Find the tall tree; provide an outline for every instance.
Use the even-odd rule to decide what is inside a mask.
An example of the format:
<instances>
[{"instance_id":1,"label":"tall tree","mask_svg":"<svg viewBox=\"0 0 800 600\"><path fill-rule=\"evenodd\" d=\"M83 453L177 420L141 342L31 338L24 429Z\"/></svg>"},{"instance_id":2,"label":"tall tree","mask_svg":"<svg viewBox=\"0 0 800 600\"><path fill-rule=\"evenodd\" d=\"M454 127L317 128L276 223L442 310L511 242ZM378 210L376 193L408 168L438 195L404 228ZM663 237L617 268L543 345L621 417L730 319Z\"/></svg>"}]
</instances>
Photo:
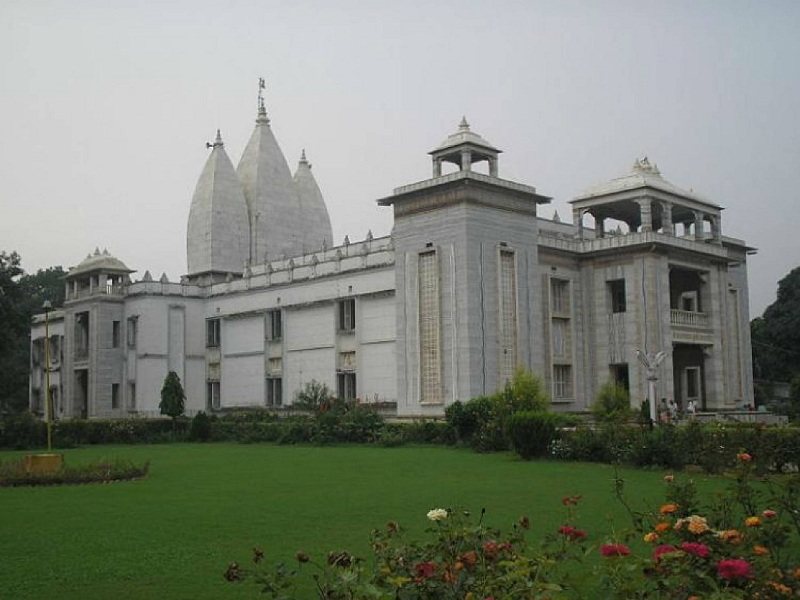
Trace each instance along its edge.
<instances>
[{"instance_id":1,"label":"tall tree","mask_svg":"<svg viewBox=\"0 0 800 600\"><path fill-rule=\"evenodd\" d=\"M170 370L165 379L161 391L161 400L159 404L160 413L171 417L174 423L175 419L183 414L185 409L185 394L179 377L176 372Z\"/></svg>"},{"instance_id":2,"label":"tall tree","mask_svg":"<svg viewBox=\"0 0 800 600\"><path fill-rule=\"evenodd\" d=\"M42 312L43 300L49 300L54 308L62 306L64 299L64 270L59 266L41 270L32 275L25 274L21 266L21 257L15 252L0 251L0 414L25 410L28 405L28 386L31 319L33 315Z\"/></svg>"},{"instance_id":3,"label":"tall tree","mask_svg":"<svg viewBox=\"0 0 800 600\"><path fill-rule=\"evenodd\" d=\"M796 267L779 281L776 301L767 308L762 316L751 321L751 334L753 350L753 360L754 374L757 379L776 381L789 381L800 373L800 267Z\"/></svg>"}]
</instances>

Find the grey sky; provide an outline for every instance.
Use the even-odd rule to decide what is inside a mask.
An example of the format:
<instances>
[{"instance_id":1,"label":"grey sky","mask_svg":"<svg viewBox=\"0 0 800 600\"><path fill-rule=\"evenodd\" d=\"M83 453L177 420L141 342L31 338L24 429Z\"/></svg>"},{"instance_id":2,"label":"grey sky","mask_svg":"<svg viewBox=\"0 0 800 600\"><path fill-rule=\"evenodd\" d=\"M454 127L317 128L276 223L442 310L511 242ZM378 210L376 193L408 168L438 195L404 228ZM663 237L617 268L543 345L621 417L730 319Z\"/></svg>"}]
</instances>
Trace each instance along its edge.
<instances>
[{"instance_id":1,"label":"grey sky","mask_svg":"<svg viewBox=\"0 0 800 600\"><path fill-rule=\"evenodd\" d=\"M672 183L692 189L725 207L722 231L760 249L750 262L751 316L758 316L775 297L777 280L800 262L800 236L797 195L800 180L800 2L565 2L413 2L192 1L164 2L5 0L0 7L0 113L4 116L0 163L0 249L19 251L27 271L58 264L73 266L96 246L106 247L141 275L149 269L156 278L165 270L172 281L185 271L185 229L192 194L217 126L221 129L230 158L236 164L254 125L258 76L267 78L266 103L274 131L293 170L304 147L329 207L336 241L389 233L391 211L374 203L397 186L430 177L428 151L455 129L463 113L476 131L501 149L500 176L530 184L555 200L541 215L571 219L567 201L588 186L626 173L637 156L648 155Z\"/></svg>"}]
</instances>

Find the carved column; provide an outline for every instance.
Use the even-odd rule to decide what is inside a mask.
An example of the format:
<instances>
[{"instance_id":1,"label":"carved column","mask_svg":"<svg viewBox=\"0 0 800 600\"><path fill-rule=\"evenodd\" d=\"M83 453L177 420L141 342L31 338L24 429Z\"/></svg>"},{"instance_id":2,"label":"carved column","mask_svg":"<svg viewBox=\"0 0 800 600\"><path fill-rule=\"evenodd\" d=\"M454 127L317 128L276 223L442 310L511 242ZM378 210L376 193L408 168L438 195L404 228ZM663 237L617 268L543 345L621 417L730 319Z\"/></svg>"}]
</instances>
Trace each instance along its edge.
<instances>
[{"instance_id":1,"label":"carved column","mask_svg":"<svg viewBox=\"0 0 800 600\"><path fill-rule=\"evenodd\" d=\"M672 219L672 204L665 201L661 203L662 207L662 225L664 233L670 235L674 235L674 225Z\"/></svg>"},{"instance_id":2,"label":"carved column","mask_svg":"<svg viewBox=\"0 0 800 600\"><path fill-rule=\"evenodd\" d=\"M442 176L441 175L442 163L441 159L437 158L433 158L433 172L432 174L434 178Z\"/></svg>"},{"instance_id":3,"label":"carved column","mask_svg":"<svg viewBox=\"0 0 800 600\"><path fill-rule=\"evenodd\" d=\"M637 200L640 207L641 232L647 232L652 231L652 202L650 198L645 197Z\"/></svg>"},{"instance_id":4,"label":"carved column","mask_svg":"<svg viewBox=\"0 0 800 600\"><path fill-rule=\"evenodd\" d=\"M494 177L498 177L498 160L495 156L494 158L489 158L489 174Z\"/></svg>"},{"instance_id":5,"label":"carved column","mask_svg":"<svg viewBox=\"0 0 800 600\"><path fill-rule=\"evenodd\" d=\"M715 243L721 244L721 236L722 238L721 229L721 215L714 215L710 217L711 225L711 230L713 239Z\"/></svg>"},{"instance_id":6,"label":"carved column","mask_svg":"<svg viewBox=\"0 0 800 600\"><path fill-rule=\"evenodd\" d=\"M595 229L597 238L601 238L605 237L604 217L600 211L592 213L594 217L595 221Z\"/></svg>"},{"instance_id":7,"label":"carved column","mask_svg":"<svg viewBox=\"0 0 800 600\"><path fill-rule=\"evenodd\" d=\"M695 211L694 214L695 217L694 222L694 236L695 240L704 240L704 214L700 211Z\"/></svg>"},{"instance_id":8,"label":"carved column","mask_svg":"<svg viewBox=\"0 0 800 600\"><path fill-rule=\"evenodd\" d=\"M573 223L577 228L576 237L582 240L584 237L583 224L582 220L583 212L580 208L573 208Z\"/></svg>"},{"instance_id":9,"label":"carved column","mask_svg":"<svg viewBox=\"0 0 800 600\"><path fill-rule=\"evenodd\" d=\"M468 150L461 150L461 171L471 171L471 152Z\"/></svg>"}]
</instances>

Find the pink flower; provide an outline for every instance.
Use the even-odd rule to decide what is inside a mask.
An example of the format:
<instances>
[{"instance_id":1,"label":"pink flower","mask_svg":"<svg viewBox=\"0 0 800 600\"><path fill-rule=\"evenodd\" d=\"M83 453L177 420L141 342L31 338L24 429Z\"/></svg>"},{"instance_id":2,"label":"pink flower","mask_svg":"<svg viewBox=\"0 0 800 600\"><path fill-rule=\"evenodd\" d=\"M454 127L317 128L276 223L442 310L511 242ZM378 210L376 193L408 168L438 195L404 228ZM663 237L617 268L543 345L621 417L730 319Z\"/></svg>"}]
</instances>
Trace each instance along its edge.
<instances>
[{"instance_id":1,"label":"pink flower","mask_svg":"<svg viewBox=\"0 0 800 600\"><path fill-rule=\"evenodd\" d=\"M719 577L726 580L741 579L748 579L753 577L752 568L750 564L746 560L740 559L722 559L717 564L717 572Z\"/></svg>"},{"instance_id":2,"label":"pink flower","mask_svg":"<svg viewBox=\"0 0 800 600\"><path fill-rule=\"evenodd\" d=\"M663 544L656 547L653 552L653 562L659 562L662 555L677 552L680 550L673 545L667 544Z\"/></svg>"},{"instance_id":3,"label":"pink flower","mask_svg":"<svg viewBox=\"0 0 800 600\"><path fill-rule=\"evenodd\" d=\"M613 543L611 544L605 544L601 545L600 550L601 555L605 557L609 557L626 556L630 554L630 548L624 544L618 543Z\"/></svg>"},{"instance_id":4,"label":"pink flower","mask_svg":"<svg viewBox=\"0 0 800 600\"><path fill-rule=\"evenodd\" d=\"M709 548L705 544L693 542L685 542L680 545L680 549L687 553L701 558L705 558L709 556Z\"/></svg>"},{"instance_id":5,"label":"pink flower","mask_svg":"<svg viewBox=\"0 0 800 600\"><path fill-rule=\"evenodd\" d=\"M578 540L586 538L586 532L578 529L569 525L562 525L558 530L558 532L568 539L571 540Z\"/></svg>"},{"instance_id":6,"label":"pink flower","mask_svg":"<svg viewBox=\"0 0 800 600\"><path fill-rule=\"evenodd\" d=\"M433 576L437 568L436 563L429 561L425 562L419 563L415 566L415 571L418 579L425 579L429 578Z\"/></svg>"},{"instance_id":7,"label":"pink flower","mask_svg":"<svg viewBox=\"0 0 800 600\"><path fill-rule=\"evenodd\" d=\"M767 509L762 512L762 516L763 516L768 519L771 519L776 517L777 515L776 511L769 509Z\"/></svg>"}]
</instances>

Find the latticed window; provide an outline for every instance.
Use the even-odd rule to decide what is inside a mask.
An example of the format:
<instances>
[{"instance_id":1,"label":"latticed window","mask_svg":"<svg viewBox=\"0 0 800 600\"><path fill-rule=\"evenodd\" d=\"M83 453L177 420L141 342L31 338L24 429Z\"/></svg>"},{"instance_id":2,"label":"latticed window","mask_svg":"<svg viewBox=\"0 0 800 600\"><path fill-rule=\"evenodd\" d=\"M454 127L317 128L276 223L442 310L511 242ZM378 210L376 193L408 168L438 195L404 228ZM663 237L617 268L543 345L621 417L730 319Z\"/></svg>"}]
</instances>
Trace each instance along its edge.
<instances>
[{"instance_id":1,"label":"latticed window","mask_svg":"<svg viewBox=\"0 0 800 600\"><path fill-rule=\"evenodd\" d=\"M550 280L551 282L551 313L569 314L571 309L570 304L570 296L569 281L554 278Z\"/></svg>"},{"instance_id":2,"label":"latticed window","mask_svg":"<svg viewBox=\"0 0 800 600\"><path fill-rule=\"evenodd\" d=\"M267 340L274 341L280 340L282 337L282 315L280 309L276 309L267 311L265 327Z\"/></svg>"},{"instance_id":3,"label":"latticed window","mask_svg":"<svg viewBox=\"0 0 800 600\"><path fill-rule=\"evenodd\" d=\"M282 377L270 377L266 379L266 402L267 406L282 406Z\"/></svg>"},{"instance_id":4,"label":"latticed window","mask_svg":"<svg viewBox=\"0 0 800 600\"><path fill-rule=\"evenodd\" d=\"M555 318L552 321L551 333L552 343L552 351L554 357L566 358L571 355L571 338L569 324L569 319Z\"/></svg>"},{"instance_id":5,"label":"latticed window","mask_svg":"<svg viewBox=\"0 0 800 600\"><path fill-rule=\"evenodd\" d=\"M338 305L339 313L339 331L354 331L356 326L355 315L355 300L351 298L339 301Z\"/></svg>"},{"instance_id":6,"label":"latticed window","mask_svg":"<svg viewBox=\"0 0 800 600\"><path fill-rule=\"evenodd\" d=\"M567 399L573 397L572 386L572 369L570 365L554 365L553 370L553 397L556 399Z\"/></svg>"},{"instance_id":7,"label":"latticed window","mask_svg":"<svg viewBox=\"0 0 800 600\"><path fill-rule=\"evenodd\" d=\"M439 273L437 256L435 251L429 251L418 254L419 306L420 380L420 402L425 403L437 403L441 401L440 310L439 283Z\"/></svg>"},{"instance_id":8,"label":"latticed window","mask_svg":"<svg viewBox=\"0 0 800 600\"><path fill-rule=\"evenodd\" d=\"M214 410L219 409L221 404L220 385L220 381L207 381L207 393L206 404L208 410Z\"/></svg>"},{"instance_id":9,"label":"latticed window","mask_svg":"<svg viewBox=\"0 0 800 600\"><path fill-rule=\"evenodd\" d=\"M504 383L512 379L517 362L517 309L515 257L512 250L500 250L499 279L499 304L500 308L499 329L500 354L499 367L500 382Z\"/></svg>"},{"instance_id":10,"label":"latticed window","mask_svg":"<svg viewBox=\"0 0 800 600\"><path fill-rule=\"evenodd\" d=\"M209 319L206 321L207 327L206 347L219 347L221 339L221 326L220 319Z\"/></svg>"},{"instance_id":11,"label":"latticed window","mask_svg":"<svg viewBox=\"0 0 800 600\"><path fill-rule=\"evenodd\" d=\"M337 389L339 398L345 400L352 400L356 398L357 391L356 384L356 372L339 372L337 375Z\"/></svg>"}]
</instances>

